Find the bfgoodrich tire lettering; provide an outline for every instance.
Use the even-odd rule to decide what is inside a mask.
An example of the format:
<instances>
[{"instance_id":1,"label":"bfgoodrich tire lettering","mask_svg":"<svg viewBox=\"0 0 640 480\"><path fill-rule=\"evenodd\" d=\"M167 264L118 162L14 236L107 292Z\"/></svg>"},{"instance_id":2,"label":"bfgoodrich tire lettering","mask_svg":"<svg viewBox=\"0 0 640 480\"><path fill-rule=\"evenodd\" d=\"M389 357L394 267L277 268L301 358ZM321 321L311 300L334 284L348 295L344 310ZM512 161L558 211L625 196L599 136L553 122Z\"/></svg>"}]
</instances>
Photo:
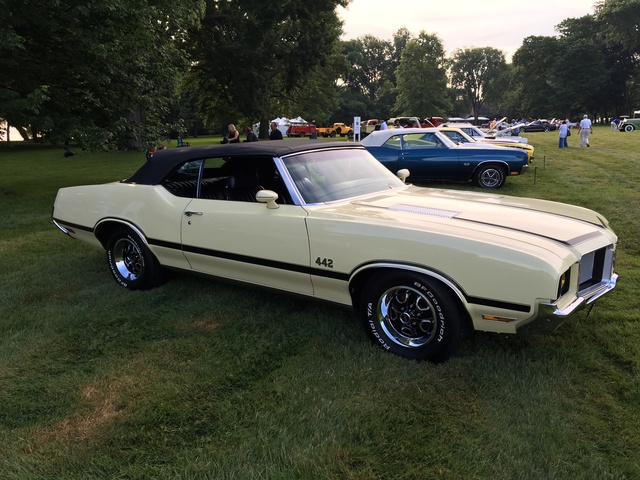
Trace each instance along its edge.
<instances>
[{"instance_id":1,"label":"bfgoodrich tire lettering","mask_svg":"<svg viewBox=\"0 0 640 480\"><path fill-rule=\"evenodd\" d=\"M152 288L161 284L163 280L162 270L156 258L139 236L129 229L119 229L110 238L107 248L107 258L110 269L116 281L121 285L131 290L142 290Z\"/></svg>"},{"instance_id":2,"label":"bfgoodrich tire lettering","mask_svg":"<svg viewBox=\"0 0 640 480\"><path fill-rule=\"evenodd\" d=\"M366 286L361 299L360 310L364 326L371 340L382 348L405 358L443 362L452 356L460 347L468 331L468 324L466 316L459 302L447 288L437 282L426 277L412 272L397 272L380 279L375 279Z\"/></svg>"}]
</instances>

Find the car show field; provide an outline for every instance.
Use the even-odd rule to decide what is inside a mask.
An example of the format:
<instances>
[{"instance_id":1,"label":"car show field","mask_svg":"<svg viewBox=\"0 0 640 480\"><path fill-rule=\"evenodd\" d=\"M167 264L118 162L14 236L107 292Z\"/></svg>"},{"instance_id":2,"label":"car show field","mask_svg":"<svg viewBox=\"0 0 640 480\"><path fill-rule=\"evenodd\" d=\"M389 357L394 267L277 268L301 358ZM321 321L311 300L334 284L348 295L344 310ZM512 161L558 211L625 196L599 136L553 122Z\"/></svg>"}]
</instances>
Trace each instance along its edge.
<instances>
[{"instance_id":1,"label":"car show field","mask_svg":"<svg viewBox=\"0 0 640 480\"><path fill-rule=\"evenodd\" d=\"M637 186L640 174L635 167L636 132L622 133L595 126L590 149L580 149L572 136L567 149L558 150L556 133L533 133L527 137L537 152L526 174L511 177L501 190L488 192L469 183L433 180L414 183L455 193L445 195L487 199L494 195L567 203L599 212L617 234L616 271L621 277L616 288L589 308L575 313L557 331L502 335L478 331L469 335L454 357L440 365L390 355L367 340L360 318L347 309L286 294L169 271L164 284L149 290L129 291L113 280L105 250L64 236L51 222L51 206L59 189L79 185L101 185L129 178L146 162L143 153L81 153L67 158L60 149L39 145L0 146L0 199L0 276L2 287L0 347L2 470L6 478L199 478L392 478L406 466L406 457L419 458L408 478L430 478L437 470L442 478L638 478L637 453L640 447L639 327L640 249ZM270 210L266 203L252 203L263 215L285 212L285 205ZM219 138L189 138L189 144L210 148ZM496 281L495 270L486 267L481 273L487 284ZM126 215L144 211L143 203L131 203ZM299 244L276 239L294 255ZM325 215L337 219L339 212L327 205ZM205 216L181 216L186 225ZM370 241L361 240L355 250L368 250ZM264 231L262 249L275 233ZM358 205L357 209L378 210L377 206ZM139 184L151 192L157 187ZM343 226L332 227L336 236Z\"/></svg>"}]
</instances>

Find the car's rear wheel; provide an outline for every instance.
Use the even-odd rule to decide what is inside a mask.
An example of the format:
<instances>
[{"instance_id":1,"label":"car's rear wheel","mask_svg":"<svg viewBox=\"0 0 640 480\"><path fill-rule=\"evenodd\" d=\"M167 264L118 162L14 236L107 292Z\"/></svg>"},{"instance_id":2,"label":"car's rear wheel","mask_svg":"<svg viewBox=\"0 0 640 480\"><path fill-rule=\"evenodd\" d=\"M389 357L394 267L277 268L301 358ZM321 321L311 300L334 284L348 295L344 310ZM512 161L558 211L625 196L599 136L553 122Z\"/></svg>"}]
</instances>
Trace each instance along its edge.
<instances>
[{"instance_id":1,"label":"car's rear wheel","mask_svg":"<svg viewBox=\"0 0 640 480\"><path fill-rule=\"evenodd\" d=\"M436 362L444 362L456 353L468 332L468 321L460 303L446 287L433 280L413 272L397 272L384 277L372 280L365 288L360 302L360 310L365 329L373 342L388 351L406 358Z\"/></svg>"},{"instance_id":2,"label":"car's rear wheel","mask_svg":"<svg viewBox=\"0 0 640 480\"><path fill-rule=\"evenodd\" d=\"M332 131L330 134L331 139L332 138L335 138L336 136L336 131Z\"/></svg>"},{"instance_id":3,"label":"car's rear wheel","mask_svg":"<svg viewBox=\"0 0 640 480\"><path fill-rule=\"evenodd\" d=\"M153 254L139 236L130 229L126 228L120 228L112 235L107 246L107 257L110 269L116 281L121 285L131 290L141 290L153 288L163 283L163 276L161 266Z\"/></svg>"},{"instance_id":4,"label":"car's rear wheel","mask_svg":"<svg viewBox=\"0 0 640 480\"><path fill-rule=\"evenodd\" d=\"M494 189L501 188L504 184L506 180L506 176L503 168L497 165L485 165L478 168L474 175L474 182L478 187L485 188L492 188Z\"/></svg>"},{"instance_id":5,"label":"car's rear wheel","mask_svg":"<svg viewBox=\"0 0 640 480\"><path fill-rule=\"evenodd\" d=\"M632 132L634 130L634 126L632 125L627 125L624 127L624 131L627 132Z\"/></svg>"}]
</instances>

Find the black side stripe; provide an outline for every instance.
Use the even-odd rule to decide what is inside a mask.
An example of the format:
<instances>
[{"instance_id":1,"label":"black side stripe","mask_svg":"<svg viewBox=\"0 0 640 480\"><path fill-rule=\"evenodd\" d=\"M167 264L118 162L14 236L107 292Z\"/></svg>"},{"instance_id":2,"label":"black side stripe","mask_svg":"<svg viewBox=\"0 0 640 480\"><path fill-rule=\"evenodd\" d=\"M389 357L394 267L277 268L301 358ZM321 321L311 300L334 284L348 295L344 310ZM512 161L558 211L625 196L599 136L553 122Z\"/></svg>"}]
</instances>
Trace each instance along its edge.
<instances>
[{"instance_id":1,"label":"black side stripe","mask_svg":"<svg viewBox=\"0 0 640 480\"><path fill-rule=\"evenodd\" d=\"M148 239L149 244L178 250L185 252L234 261L299 273L345 281L349 281L349 274L310 267L256 257L209 249L156 240Z\"/></svg>"},{"instance_id":2,"label":"black side stripe","mask_svg":"<svg viewBox=\"0 0 640 480\"><path fill-rule=\"evenodd\" d=\"M497 308L521 312L528 313L531 311L531 307L528 305L519 304L475 297L466 297L468 302L472 304L480 305L488 307Z\"/></svg>"},{"instance_id":3,"label":"black side stripe","mask_svg":"<svg viewBox=\"0 0 640 480\"><path fill-rule=\"evenodd\" d=\"M160 240L148 239L149 246L151 245L219 258L284 270L316 276L340 280L347 282L350 278L350 274L319 269L307 266L298 265L255 257L214 250L182 245L177 243L164 241ZM491 307L523 312L530 312L530 306L474 297L469 297L465 295L469 303ZM93 232L93 228L68 222L59 221L59 223L75 229L89 232Z\"/></svg>"},{"instance_id":4,"label":"black side stripe","mask_svg":"<svg viewBox=\"0 0 640 480\"><path fill-rule=\"evenodd\" d=\"M255 257L214 250L177 244L175 243L153 240L149 240L149 244L180 250L187 252L262 266L288 271L345 281L349 281L350 275L348 274L309 267ZM532 308L528 305L519 304L475 297L470 297L465 294L468 303L491 307L528 313Z\"/></svg>"}]
</instances>

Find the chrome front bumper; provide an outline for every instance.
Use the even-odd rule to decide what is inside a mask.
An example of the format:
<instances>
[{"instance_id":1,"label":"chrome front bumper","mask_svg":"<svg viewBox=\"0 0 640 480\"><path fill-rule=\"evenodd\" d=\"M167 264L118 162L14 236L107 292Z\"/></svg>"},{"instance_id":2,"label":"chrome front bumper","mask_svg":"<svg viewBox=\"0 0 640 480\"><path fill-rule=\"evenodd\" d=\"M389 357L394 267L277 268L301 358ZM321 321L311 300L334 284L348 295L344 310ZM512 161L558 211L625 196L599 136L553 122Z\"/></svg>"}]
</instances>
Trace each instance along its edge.
<instances>
[{"instance_id":1,"label":"chrome front bumper","mask_svg":"<svg viewBox=\"0 0 640 480\"><path fill-rule=\"evenodd\" d=\"M610 279L599 284L597 287L590 290L588 295L578 297L578 298L565 308L559 309L555 303L540 302L537 316L530 322L518 329L519 332L544 331L552 331L558 328L569 316L595 301L615 288L617 283L618 278L618 274L612 274Z\"/></svg>"}]
</instances>

